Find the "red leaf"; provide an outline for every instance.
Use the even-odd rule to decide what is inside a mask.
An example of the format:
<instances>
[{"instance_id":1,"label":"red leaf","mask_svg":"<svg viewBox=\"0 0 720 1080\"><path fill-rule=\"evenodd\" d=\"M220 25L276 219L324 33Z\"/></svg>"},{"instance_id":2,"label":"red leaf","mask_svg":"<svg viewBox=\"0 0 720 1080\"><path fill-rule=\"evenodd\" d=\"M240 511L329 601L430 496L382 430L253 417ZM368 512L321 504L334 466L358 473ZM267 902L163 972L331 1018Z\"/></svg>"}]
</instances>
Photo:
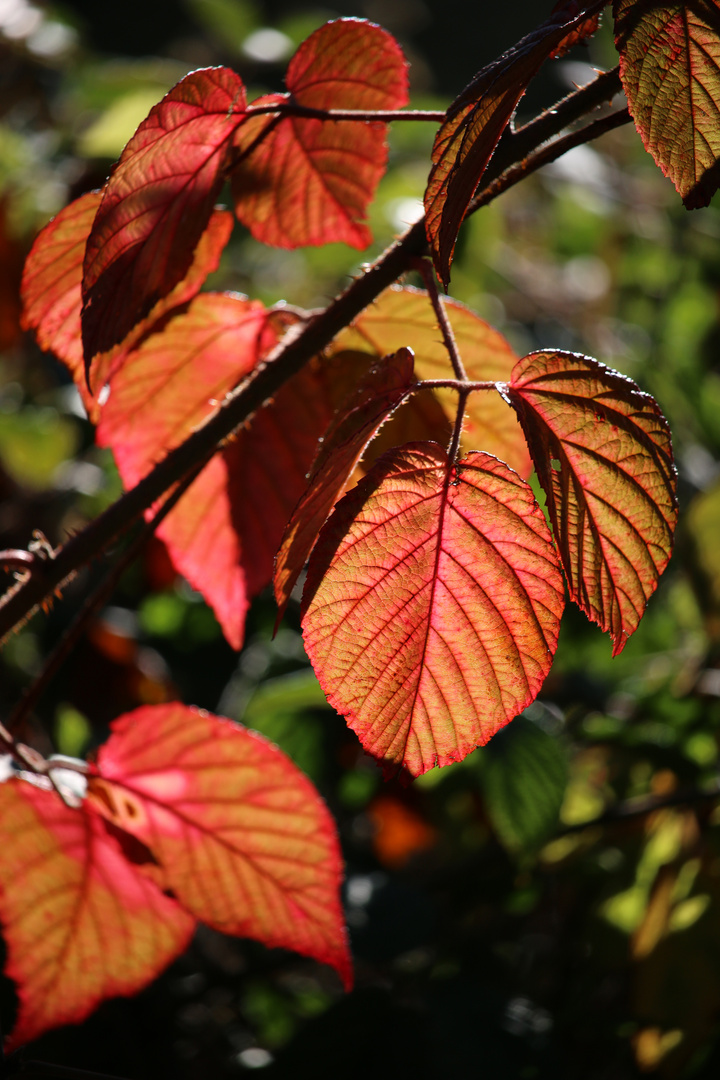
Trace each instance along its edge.
<instances>
[{"instance_id":1,"label":"red leaf","mask_svg":"<svg viewBox=\"0 0 720 1080\"><path fill-rule=\"evenodd\" d=\"M401 400L413 382L413 353L407 349L400 349L371 370L336 415L323 440L305 491L286 527L275 562L274 589L279 611L278 620L282 616L299 575L315 543L318 534L336 500L346 486L365 447L379 427Z\"/></svg>"},{"instance_id":2,"label":"red leaf","mask_svg":"<svg viewBox=\"0 0 720 1080\"><path fill-rule=\"evenodd\" d=\"M384 123L334 122L286 116L275 123L269 135L233 170L232 179L237 216L258 241L287 248L341 241L361 250L371 242L371 234L363 220L387 164ZM403 108L408 102L406 62L395 39L380 27L360 19L340 19L320 27L302 44L289 64L286 80L289 95L272 95L252 103L256 106L288 101L308 108L371 110ZM267 114L249 120L238 133L237 146L243 153L272 120Z\"/></svg>"},{"instance_id":3,"label":"red leaf","mask_svg":"<svg viewBox=\"0 0 720 1080\"><path fill-rule=\"evenodd\" d=\"M84 266L83 295L83 340L86 363L123 340L126 335L187 273L196 246L207 225L226 170L232 138L245 117L245 91L240 78L227 68L213 68L191 72L155 106L127 145L108 182L87 245Z\"/></svg>"},{"instance_id":4,"label":"red leaf","mask_svg":"<svg viewBox=\"0 0 720 1080\"><path fill-rule=\"evenodd\" d=\"M183 441L235 384L257 364L262 335L267 331L267 313L261 304L230 295L207 293L196 297L185 314L177 316L160 332L147 339L113 378L109 400L103 408L96 441L112 449L126 489L135 485L168 451ZM175 565L213 606L230 642L237 648L241 646L247 602L245 577L240 560L240 542L232 524L226 456L213 459L162 524L157 535L167 543Z\"/></svg>"},{"instance_id":5,"label":"red leaf","mask_svg":"<svg viewBox=\"0 0 720 1080\"><path fill-rule=\"evenodd\" d=\"M387 290L335 339L333 347L368 352L372 355L383 356L407 345L415 353L415 373L419 379L445 379L455 377L427 292L409 287L393 286ZM498 456L524 477L529 475L531 468L525 437L501 397L492 391L472 394L468 401L462 443L464 449L481 449ZM469 378L474 381L508 381L518 358L502 335L473 312L455 300L445 299L444 304ZM382 432L389 436L404 423L406 414L418 408L418 400L414 397L399 409ZM434 392L452 423L457 411L457 394L450 390L440 390Z\"/></svg>"},{"instance_id":6,"label":"red leaf","mask_svg":"<svg viewBox=\"0 0 720 1080\"><path fill-rule=\"evenodd\" d=\"M48 1029L67 1023L79 1023L105 998L136 993L185 949L196 922L124 857L118 844L95 813L66 807L55 793L13 778L0 786L0 873L0 918L8 951L6 974L15 981L20 1003L16 1024L8 1043L9 1050L30 1041Z\"/></svg>"},{"instance_id":7,"label":"red leaf","mask_svg":"<svg viewBox=\"0 0 720 1080\"><path fill-rule=\"evenodd\" d=\"M95 423L99 417L99 407L96 398L88 389L83 358L81 336L81 294L82 266L87 239L102 196L102 192L92 192L82 196L59 213L38 235L25 263L22 283L23 327L34 330L41 348L51 351L66 365L71 373L89 416ZM120 345L95 359L91 372L92 386L96 392L111 375L121 367L127 355L168 311L187 302L196 295L207 276L216 269L232 228L232 214L218 210L211 217L208 227L199 242L188 275L130 333Z\"/></svg>"},{"instance_id":8,"label":"red leaf","mask_svg":"<svg viewBox=\"0 0 720 1080\"><path fill-rule=\"evenodd\" d=\"M550 58L559 58L563 56L575 45L592 36L599 28L600 14L598 13L580 23L575 30L571 31L560 43L550 55ZM581 9L580 0L558 0L553 10L553 14L557 12L572 16L577 15Z\"/></svg>"},{"instance_id":9,"label":"red leaf","mask_svg":"<svg viewBox=\"0 0 720 1080\"><path fill-rule=\"evenodd\" d=\"M256 733L211 715L177 704L141 708L114 721L110 740L99 750L98 769L102 779L90 779L89 797L111 820L142 841L160 862L165 887L171 889L179 902L199 919L222 932L254 938L271 947L289 948L335 967L348 989L353 979L339 895L343 866L333 820L311 783L283 753Z\"/></svg>"},{"instance_id":10,"label":"red leaf","mask_svg":"<svg viewBox=\"0 0 720 1080\"><path fill-rule=\"evenodd\" d=\"M563 583L549 530L527 484L503 463L487 454L470 453L456 469L439 446L426 442L388 453L338 504L322 532L310 561L303 602L303 626L306 648L329 703L344 715L368 752L383 760L389 773L403 766L415 775L463 758L534 700L552 663L564 601Z\"/></svg>"},{"instance_id":11,"label":"red leaf","mask_svg":"<svg viewBox=\"0 0 720 1080\"><path fill-rule=\"evenodd\" d=\"M594 621L611 634L616 656L636 628L670 556L677 513L675 472L669 428L654 399L640 391L633 382L590 357L556 351L532 353L517 363L508 393L525 432L538 476L546 493L548 509L572 599Z\"/></svg>"},{"instance_id":12,"label":"red leaf","mask_svg":"<svg viewBox=\"0 0 720 1080\"><path fill-rule=\"evenodd\" d=\"M496 61L480 71L449 108L444 122L437 133L432 154L433 163L425 193L426 231L437 273L447 288L457 235L469 205L498 142L527 86L545 61L581 20L581 16L572 17L566 9L554 14L543 24Z\"/></svg>"},{"instance_id":13,"label":"red leaf","mask_svg":"<svg viewBox=\"0 0 720 1080\"><path fill-rule=\"evenodd\" d=\"M289 517L306 485L306 477L320 438L332 416L330 397L320 364L314 363L292 378L219 455L215 456L157 530L177 568L212 606L231 646L241 648L248 599L271 581L273 559ZM276 340L271 316L260 304L229 295L207 293L196 297L186 313L171 320L162 332L149 337L113 378L110 397L103 409L97 440L113 449L125 487L134 486L167 451L184 440Z\"/></svg>"},{"instance_id":14,"label":"red leaf","mask_svg":"<svg viewBox=\"0 0 720 1080\"><path fill-rule=\"evenodd\" d=\"M673 183L688 209L706 206L720 183L720 6L717 0L667 0L661 4L654 0L614 0L615 40L620 56L620 76L628 101L629 109L646 149Z\"/></svg>"},{"instance_id":15,"label":"red leaf","mask_svg":"<svg viewBox=\"0 0 720 1080\"><path fill-rule=\"evenodd\" d=\"M84 369L80 328L82 266L87 238L102 197L100 190L85 194L65 208L39 232L25 263L21 288L24 330L34 330L40 347L53 353L66 364L72 374L88 414L92 415L97 406L87 387Z\"/></svg>"}]
</instances>

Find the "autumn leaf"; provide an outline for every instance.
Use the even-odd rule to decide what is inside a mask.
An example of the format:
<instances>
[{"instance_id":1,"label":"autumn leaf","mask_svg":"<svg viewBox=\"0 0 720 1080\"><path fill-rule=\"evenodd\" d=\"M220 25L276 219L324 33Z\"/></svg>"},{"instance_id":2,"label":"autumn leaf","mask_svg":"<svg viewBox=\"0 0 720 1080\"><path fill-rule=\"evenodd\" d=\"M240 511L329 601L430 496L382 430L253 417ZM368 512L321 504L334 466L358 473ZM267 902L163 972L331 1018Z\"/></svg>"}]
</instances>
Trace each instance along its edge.
<instances>
[{"instance_id":1,"label":"autumn leaf","mask_svg":"<svg viewBox=\"0 0 720 1080\"><path fill-rule=\"evenodd\" d=\"M157 535L165 542L174 565L211 605L231 646L241 648L249 599L272 580L273 559L288 520L306 485L306 478L320 438L332 418L331 378L317 360L293 377L209 463L158 528ZM272 314L259 303L230 294L205 293L131 354L112 381L110 398L104 407L97 433L98 444L112 448L124 485L130 489L173 447L180 444L277 341Z\"/></svg>"},{"instance_id":2,"label":"autumn leaf","mask_svg":"<svg viewBox=\"0 0 720 1080\"><path fill-rule=\"evenodd\" d=\"M0 785L0 920L8 953L5 974L16 983L20 1012L6 1048L13 1049L64 1023L80 1023L102 1000L119 995L132 995L141 989L187 946L196 922L127 859L102 820L90 811L67 808L55 793L15 778Z\"/></svg>"},{"instance_id":3,"label":"autumn leaf","mask_svg":"<svg viewBox=\"0 0 720 1080\"><path fill-rule=\"evenodd\" d=\"M335 502L345 487L365 447L378 428L402 399L413 382L413 353L407 349L400 349L371 369L345 404L338 411L323 440L305 491L286 527L275 562L274 583L275 596L281 618L300 573L315 543L319 532Z\"/></svg>"},{"instance_id":4,"label":"autumn leaf","mask_svg":"<svg viewBox=\"0 0 720 1080\"><path fill-rule=\"evenodd\" d=\"M614 0L615 40L620 56L620 76L633 120L646 148L666 175L671 179L688 209L706 206L720 183L718 164L720 157L720 6L716 0L665 0Z\"/></svg>"},{"instance_id":5,"label":"autumn leaf","mask_svg":"<svg viewBox=\"0 0 720 1080\"><path fill-rule=\"evenodd\" d=\"M97 190L82 196L65 208L39 233L25 263L22 283L23 327L34 331L40 347L53 353L69 368L90 419L97 423L99 408L95 394L88 389L81 342L82 270L86 242L103 194ZM232 228L232 216L228 211L215 210L198 244L188 274L128 335L120 345L95 358L90 374L95 392L121 366L128 353L170 310L187 302L197 293L208 275L216 269Z\"/></svg>"},{"instance_id":6,"label":"autumn leaf","mask_svg":"<svg viewBox=\"0 0 720 1080\"><path fill-rule=\"evenodd\" d=\"M155 106L127 145L106 186L88 241L84 261L82 329L85 360L88 366L94 356L121 342L135 325L185 277L223 181L234 134L245 118L245 90L239 77L227 68L210 68L189 73Z\"/></svg>"},{"instance_id":7,"label":"autumn leaf","mask_svg":"<svg viewBox=\"0 0 720 1080\"><path fill-rule=\"evenodd\" d=\"M404 766L413 776L460 759L488 739L535 698L550 667L557 641L565 594L558 561L545 521L526 483L503 463L485 453L471 453L455 468L439 445L425 442L390 452L340 501L322 531L310 561L303 600L303 629L307 653L331 705L344 715L367 751L382 760L389 774Z\"/></svg>"},{"instance_id":8,"label":"autumn leaf","mask_svg":"<svg viewBox=\"0 0 720 1080\"><path fill-rule=\"evenodd\" d=\"M343 122L286 116L268 127L273 116L261 115L250 119L238 132L236 143L238 153L246 155L231 173L236 214L258 241L286 248L341 241L361 250L373 239L365 221L367 209L386 167L387 151L384 123ZM264 97L252 103L254 107L286 103L317 109L385 110L402 108L408 103L407 64L395 39L380 27L361 19L339 19L318 28L299 48L289 64L286 81L289 94ZM248 153L254 141L269 128L260 145Z\"/></svg>"},{"instance_id":9,"label":"autumn leaf","mask_svg":"<svg viewBox=\"0 0 720 1080\"><path fill-rule=\"evenodd\" d=\"M89 800L110 820L149 847L160 865L162 882L186 909L205 923L225 933L254 938L271 947L289 948L335 967L348 989L353 978L339 895L343 867L333 819L311 783L284 754L258 734L220 718L177 704L141 708L114 721L110 740L99 750L97 766L100 777L89 779Z\"/></svg>"},{"instance_id":10,"label":"autumn leaf","mask_svg":"<svg viewBox=\"0 0 720 1080\"><path fill-rule=\"evenodd\" d=\"M447 288L457 235L470 203L499 140L527 87L543 63L584 20L587 15L572 14L564 7L497 60L480 71L448 109L445 120L437 133L432 153L432 165L425 193L426 232L438 276ZM604 4L593 4L598 10Z\"/></svg>"},{"instance_id":11,"label":"autumn leaf","mask_svg":"<svg viewBox=\"0 0 720 1080\"><path fill-rule=\"evenodd\" d=\"M562 40L550 55L551 59L563 57L575 45L586 40L596 32L599 26L600 12L584 20ZM579 13L581 6L581 0L559 0L553 9L553 13L559 13L574 16Z\"/></svg>"},{"instance_id":12,"label":"autumn leaf","mask_svg":"<svg viewBox=\"0 0 720 1080\"><path fill-rule=\"evenodd\" d=\"M362 351L380 357L407 345L415 353L415 373L419 379L453 379L454 375L427 291L405 286L393 286L387 290L335 339L332 348ZM462 439L463 449L482 449L503 459L522 476L528 477L531 467L526 442L518 424L499 395L493 392L473 393L468 401ZM473 381L508 381L518 358L505 338L485 321L456 300L445 299L444 304L469 379ZM414 396L397 411L382 432L389 437L405 423L407 415L418 408L418 399ZM457 411L457 394L449 389L433 391L449 419L453 422Z\"/></svg>"},{"instance_id":13,"label":"autumn leaf","mask_svg":"<svg viewBox=\"0 0 720 1080\"><path fill-rule=\"evenodd\" d=\"M562 351L530 353L515 368L508 392L527 437L534 465L547 497L548 509L571 597L591 619L610 633L617 656L638 624L670 556L677 515L676 479L669 428L655 401L625 377L588 357Z\"/></svg>"}]
</instances>

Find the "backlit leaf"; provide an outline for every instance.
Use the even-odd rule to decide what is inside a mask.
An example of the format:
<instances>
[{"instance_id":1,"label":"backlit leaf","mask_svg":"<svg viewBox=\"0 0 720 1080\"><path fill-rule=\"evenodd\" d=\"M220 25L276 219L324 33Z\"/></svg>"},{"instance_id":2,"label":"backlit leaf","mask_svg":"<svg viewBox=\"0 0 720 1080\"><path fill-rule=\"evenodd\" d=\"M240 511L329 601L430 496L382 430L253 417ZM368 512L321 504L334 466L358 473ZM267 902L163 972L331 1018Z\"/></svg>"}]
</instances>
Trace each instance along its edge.
<instances>
[{"instance_id":1,"label":"backlit leaf","mask_svg":"<svg viewBox=\"0 0 720 1080\"><path fill-rule=\"evenodd\" d=\"M526 717L520 716L498 734L483 752L482 766L483 790L488 813L503 844L511 851L535 850L550 837L557 824L567 782L568 769L566 752L560 742Z\"/></svg>"},{"instance_id":2,"label":"backlit leaf","mask_svg":"<svg viewBox=\"0 0 720 1080\"><path fill-rule=\"evenodd\" d=\"M289 518L306 486L306 475L332 414L332 401L321 365L314 361L287 382L218 455L213 458L158 529L158 536L165 542L175 566L212 606L231 646L241 648L248 600L271 581L274 556ZM181 443L277 340L270 314L259 303L228 294L206 293L196 297L185 314L175 317L162 332L147 339L113 378L110 397L103 409L97 436L99 444L112 447L124 485L131 488L173 447Z\"/></svg>"},{"instance_id":3,"label":"backlit leaf","mask_svg":"<svg viewBox=\"0 0 720 1080\"><path fill-rule=\"evenodd\" d=\"M163 883L186 909L221 932L259 939L268 946L292 949L334 966L349 987L352 974L339 895L343 867L333 820L310 781L279 750L256 733L211 715L177 704L141 708L113 722L111 739L99 750L98 769L102 778L89 781L89 796L100 811L148 847L160 864Z\"/></svg>"},{"instance_id":4,"label":"backlit leaf","mask_svg":"<svg viewBox=\"0 0 720 1080\"><path fill-rule=\"evenodd\" d=\"M9 1049L27 1043L48 1029L67 1023L79 1023L104 999L118 995L132 995L143 987L186 947L196 922L123 855L118 841L94 812L68 808L55 793L14 778L0 785L0 919L8 952L6 974L15 981L20 1003L16 1024L9 1040Z\"/></svg>"},{"instance_id":5,"label":"backlit leaf","mask_svg":"<svg viewBox=\"0 0 720 1080\"><path fill-rule=\"evenodd\" d=\"M550 58L558 58L563 56L575 45L592 36L598 29L600 17L599 13L586 19L582 22L563 39L550 55ZM559 12L572 16L578 14L581 6L580 0L559 0L553 9L553 13Z\"/></svg>"},{"instance_id":6,"label":"backlit leaf","mask_svg":"<svg viewBox=\"0 0 720 1080\"><path fill-rule=\"evenodd\" d=\"M303 600L303 626L306 648L330 704L344 715L368 752L383 760L389 773L403 766L415 775L460 759L488 739L535 698L550 667L556 644L565 595L557 557L543 516L525 482L503 463L484 453L470 453L456 469L440 446L428 442L390 452L339 502L323 530L311 558Z\"/></svg>"},{"instance_id":7,"label":"backlit leaf","mask_svg":"<svg viewBox=\"0 0 720 1080\"><path fill-rule=\"evenodd\" d=\"M407 346L415 353L415 373L419 379L453 379L454 374L427 291L408 287L394 286L387 290L335 339L333 348L345 348L382 356ZM499 395L493 392L473 393L468 400L462 441L463 449L482 449L503 459L522 476L527 477L531 470L529 455L522 431ZM446 299L444 303L469 379L476 381L508 381L518 359L505 338L485 321L456 300ZM457 408L457 394L450 390L433 391L450 419L454 421ZM418 406L414 397L398 410L385 429L389 435L403 423L404 416Z\"/></svg>"},{"instance_id":8,"label":"backlit leaf","mask_svg":"<svg viewBox=\"0 0 720 1080\"><path fill-rule=\"evenodd\" d=\"M88 240L84 264L83 295L83 342L86 362L122 341L134 326L185 277L223 181L233 137L245 116L245 91L240 78L227 68L212 68L191 72L158 103L127 145L108 182Z\"/></svg>"},{"instance_id":9,"label":"backlit leaf","mask_svg":"<svg viewBox=\"0 0 720 1080\"><path fill-rule=\"evenodd\" d=\"M40 231L25 263L21 287L24 329L35 331L38 343L42 349L51 351L66 364L73 376L88 414L97 406L86 385L80 328L82 266L87 239L102 197L102 192L95 191L85 194L65 208Z\"/></svg>"},{"instance_id":10,"label":"backlit leaf","mask_svg":"<svg viewBox=\"0 0 720 1080\"><path fill-rule=\"evenodd\" d=\"M653 398L639 390L634 382L589 357L557 351L532 353L517 364L508 392L526 435L537 474L547 497L547 506L571 596L588 616L611 634L616 656L636 628L670 556L677 513L675 472L669 428Z\"/></svg>"},{"instance_id":11,"label":"backlit leaf","mask_svg":"<svg viewBox=\"0 0 720 1080\"><path fill-rule=\"evenodd\" d=\"M670 178L689 209L706 206L720 183L720 8L718 0L665 0L614 0L616 46L620 54L620 74L631 114L644 144L666 176Z\"/></svg>"},{"instance_id":12,"label":"backlit leaf","mask_svg":"<svg viewBox=\"0 0 720 1080\"><path fill-rule=\"evenodd\" d=\"M125 487L132 488L170 449L182 442L224 396L257 363L261 338L267 327L267 312L259 302L247 301L236 296L210 293L197 296L186 313L171 320L162 332L147 339L113 378L110 397L102 411L96 441L112 449ZM238 534L233 527L227 459L224 455L214 457L162 524L157 533L166 543L177 569L202 593L214 610L232 646L240 648L248 599Z\"/></svg>"},{"instance_id":13,"label":"backlit leaf","mask_svg":"<svg viewBox=\"0 0 720 1080\"><path fill-rule=\"evenodd\" d=\"M34 330L40 347L52 352L65 363L72 375L89 416L95 422L100 414L97 400L87 387L81 339L82 269L86 243L102 196L102 192L92 192L82 196L60 212L38 235L25 263L22 286L24 328ZM130 350L171 309L187 302L197 293L207 276L216 269L232 228L232 217L229 212L217 210L213 213L196 249L188 274L128 335L121 344L96 358L91 371L91 382L96 392L111 374L119 368Z\"/></svg>"},{"instance_id":14,"label":"backlit leaf","mask_svg":"<svg viewBox=\"0 0 720 1080\"><path fill-rule=\"evenodd\" d=\"M387 165L384 123L333 122L297 117L285 117L276 122L269 134L233 171L232 180L237 216L260 242L287 248L341 241L361 250L373 239L365 222L367 208ZM341 19L323 25L304 41L290 62L285 80L289 93L258 99L253 106L289 102L309 108L371 110L403 108L408 102L407 65L399 46L392 36L374 24L358 19ZM267 114L250 119L238 133L236 141L239 152L246 152L271 119Z\"/></svg>"},{"instance_id":15,"label":"backlit leaf","mask_svg":"<svg viewBox=\"0 0 720 1080\"><path fill-rule=\"evenodd\" d=\"M437 273L447 288L450 278L450 268L458 232L472 198L498 142L527 86L544 62L582 20L565 9L557 12L505 54L479 72L448 109L445 119L436 136L432 154L433 161L424 198L427 236Z\"/></svg>"},{"instance_id":16,"label":"backlit leaf","mask_svg":"<svg viewBox=\"0 0 720 1080\"><path fill-rule=\"evenodd\" d=\"M402 398L413 382L413 355L409 349L400 349L372 369L343 407L338 412L325 436L308 482L307 488L288 523L275 562L274 585L276 600L281 618L297 579L315 543L318 534L335 502L345 487L367 443Z\"/></svg>"}]
</instances>

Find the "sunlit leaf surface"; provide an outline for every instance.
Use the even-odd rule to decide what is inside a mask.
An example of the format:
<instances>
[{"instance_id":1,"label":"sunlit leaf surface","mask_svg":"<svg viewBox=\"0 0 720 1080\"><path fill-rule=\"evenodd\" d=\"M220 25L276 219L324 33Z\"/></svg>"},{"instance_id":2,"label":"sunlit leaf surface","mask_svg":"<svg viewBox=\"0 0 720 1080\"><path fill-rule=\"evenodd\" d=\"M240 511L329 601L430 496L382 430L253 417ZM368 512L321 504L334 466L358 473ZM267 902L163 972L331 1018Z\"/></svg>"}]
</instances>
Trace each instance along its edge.
<instances>
[{"instance_id":1,"label":"sunlit leaf surface","mask_svg":"<svg viewBox=\"0 0 720 1080\"><path fill-rule=\"evenodd\" d=\"M96 422L100 414L96 395L88 391L81 340L82 269L86 243L102 196L102 192L92 192L82 196L60 212L38 235L25 264L22 286L23 314L24 327L35 331L38 342L42 348L53 352L70 370L89 417ZM111 374L119 369L128 353L168 311L187 302L196 295L207 276L216 269L232 228L232 215L226 211L214 211L197 247L188 274L128 335L120 345L96 357L90 372L91 384L96 392Z\"/></svg>"},{"instance_id":2,"label":"sunlit leaf surface","mask_svg":"<svg viewBox=\"0 0 720 1080\"><path fill-rule=\"evenodd\" d=\"M336 416L322 443L305 491L286 528L275 562L274 587L280 615L284 611L293 588L332 507L346 485L368 441L398 403L413 382L413 356L410 350L403 349L387 357L371 370Z\"/></svg>"},{"instance_id":3,"label":"sunlit leaf surface","mask_svg":"<svg viewBox=\"0 0 720 1080\"><path fill-rule=\"evenodd\" d=\"M591 358L566 352L537 352L520 360L513 374L509 394L524 429L538 476L546 493L548 509L572 599L613 638L614 656L621 651L638 624L670 556L677 513L675 472L669 428L654 399L640 391L632 381Z\"/></svg>"},{"instance_id":4,"label":"sunlit leaf surface","mask_svg":"<svg viewBox=\"0 0 720 1080\"><path fill-rule=\"evenodd\" d=\"M506 465L487 454L471 453L455 468L439 446L425 442L388 453L338 505L323 529L310 562L303 601L303 628L307 651L330 703L345 716L367 751L383 761L389 773L403 766L415 775L459 759L487 740L535 698L550 667L556 644L564 598L562 577L547 526L528 486Z\"/></svg>"},{"instance_id":5,"label":"sunlit leaf surface","mask_svg":"<svg viewBox=\"0 0 720 1080\"><path fill-rule=\"evenodd\" d=\"M318 119L286 117L267 128L273 117L264 114L251 120L238 131L237 152L246 155L231 174L237 215L259 241L286 248L341 241L361 250L371 242L371 234L365 222L367 208L386 167L387 150L383 123L327 122ZM406 61L395 39L380 27L360 19L341 19L323 25L302 44L288 66L286 81L289 95L272 95L252 103L256 106L290 101L308 108L370 110L403 108L408 102ZM251 146L266 128L270 131L257 148Z\"/></svg>"},{"instance_id":6,"label":"sunlit leaf surface","mask_svg":"<svg viewBox=\"0 0 720 1080\"><path fill-rule=\"evenodd\" d=\"M239 77L227 68L210 68L190 73L158 103L127 145L104 190L85 253L83 289L83 342L86 363L123 340L132 328L187 274L198 242L205 229L224 178L232 138L245 117L245 90Z\"/></svg>"},{"instance_id":7,"label":"sunlit leaf surface","mask_svg":"<svg viewBox=\"0 0 720 1080\"><path fill-rule=\"evenodd\" d=\"M13 778L0 786L0 920L8 953L5 972L15 982L19 998L19 1011L8 1048L24 1044L52 1027L81 1021L106 998L137 993L186 947L196 922L123 855L119 843L96 813L68 808L55 793Z\"/></svg>"},{"instance_id":8,"label":"sunlit leaf surface","mask_svg":"<svg viewBox=\"0 0 720 1080\"><path fill-rule=\"evenodd\" d=\"M454 374L428 294L424 291L410 287L394 286L387 290L335 339L335 347L368 352L372 355L383 356L404 346L412 348L415 355L415 373L419 379L453 379ZM522 431L500 396L493 391L472 394L468 400L462 443L464 450L483 450L501 458L525 478L530 473L530 459ZM474 381L507 381L518 359L505 338L485 321L456 300L444 300L445 306L468 377ZM449 389L433 391L448 417L453 421L457 410L457 394ZM414 397L399 409L385 429L388 435L404 423L404 417L418 406Z\"/></svg>"},{"instance_id":9,"label":"sunlit leaf surface","mask_svg":"<svg viewBox=\"0 0 720 1080\"><path fill-rule=\"evenodd\" d=\"M632 117L644 144L666 176L670 177L687 207L693 209L707 205L720 183L720 11L718 0L669 0L660 4L655 0L614 0L616 44L620 54L620 74Z\"/></svg>"},{"instance_id":10,"label":"sunlit leaf surface","mask_svg":"<svg viewBox=\"0 0 720 1080\"><path fill-rule=\"evenodd\" d=\"M161 880L185 908L207 924L223 932L258 939L270 947L289 948L334 966L348 986L353 979L339 896L342 865L334 823L312 784L282 752L257 734L223 719L177 704L142 708L115 721L111 737L98 753L98 769L103 779L90 779L89 796L99 810L149 848L161 866Z\"/></svg>"}]
</instances>

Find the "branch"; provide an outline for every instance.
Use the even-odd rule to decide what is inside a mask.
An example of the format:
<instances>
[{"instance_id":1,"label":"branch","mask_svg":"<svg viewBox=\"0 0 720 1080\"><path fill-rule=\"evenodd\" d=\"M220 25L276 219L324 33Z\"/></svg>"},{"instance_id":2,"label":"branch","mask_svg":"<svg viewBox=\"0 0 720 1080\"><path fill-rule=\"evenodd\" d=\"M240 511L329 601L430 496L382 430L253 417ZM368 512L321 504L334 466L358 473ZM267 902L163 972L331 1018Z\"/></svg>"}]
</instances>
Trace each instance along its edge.
<instances>
[{"instance_id":1,"label":"branch","mask_svg":"<svg viewBox=\"0 0 720 1080\"><path fill-rule=\"evenodd\" d=\"M466 217L492 201L505 191L542 167L554 161L569 151L631 121L629 110L625 108L599 119L584 127L552 141L507 170L475 196L469 206Z\"/></svg>"},{"instance_id":2,"label":"branch","mask_svg":"<svg viewBox=\"0 0 720 1080\"><path fill-rule=\"evenodd\" d=\"M462 384L468 383L466 371L458 349L454 333L445 309L444 304L439 295L435 273L429 261L425 258L416 261L415 266L424 281L443 337L443 341L448 354L457 380ZM460 403L464 409L465 398Z\"/></svg>"},{"instance_id":3,"label":"branch","mask_svg":"<svg viewBox=\"0 0 720 1080\"><path fill-rule=\"evenodd\" d=\"M286 102L254 107L250 105L247 110L247 116L267 114L276 114L280 116L292 116L332 121L378 122L409 121L421 121L442 123L446 116L445 111L415 110L346 110L336 109L324 110L300 105L289 100Z\"/></svg>"},{"instance_id":4,"label":"branch","mask_svg":"<svg viewBox=\"0 0 720 1080\"><path fill-rule=\"evenodd\" d=\"M142 481L58 550L41 573L15 585L0 600L0 642L72 579L78 568L90 562L127 531L146 509L199 464L206 464L225 441L314 356L326 348L333 338L385 289L411 268L413 261L427 252L424 218L419 220L385 251L373 265L322 312L282 340L267 359L185 442L170 452ZM521 157L493 184L480 193L475 208L488 202L533 171L572 147L596 137L603 130L627 121L625 114L620 121L615 117L594 123L538 152L526 161ZM536 130L546 139L563 131L578 100L588 103L588 87L569 95L557 113L542 114ZM515 139L533 126L527 125L511 138Z\"/></svg>"},{"instance_id":5,"label":"branch","mask_svg":"<svg viewBox=\"0 0 720 1080\"><path fill-rule=\"evenodd\" d=\"M4 733L16 731L26 719L81 637L89 620L97 609L110 598L122 574L141 552L145 544L196 478L204 466L198 466L173 490L151 520L147 522L108 572L88 595L79 611L48 657L41 672L28 688L8 720Z\"/></svg>"}]
</instances>

